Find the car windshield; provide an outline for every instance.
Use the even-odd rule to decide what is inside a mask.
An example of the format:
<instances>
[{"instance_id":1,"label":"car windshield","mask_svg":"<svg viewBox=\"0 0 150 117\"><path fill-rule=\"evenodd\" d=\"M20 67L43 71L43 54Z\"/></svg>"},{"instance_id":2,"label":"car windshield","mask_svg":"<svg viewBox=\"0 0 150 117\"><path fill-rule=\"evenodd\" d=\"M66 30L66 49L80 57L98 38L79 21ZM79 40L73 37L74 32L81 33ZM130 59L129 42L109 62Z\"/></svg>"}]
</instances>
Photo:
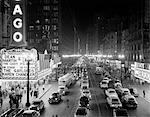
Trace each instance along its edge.
<instances>
[{"instance_id":1,"label":"car windshield","mask_svg":"<svg viewBox=\"0 0 150 117\"><path fill-rule=\"evenodd\" d=\"M109 93L115 93L115 91L109 91Z\"/></svg>"},{"instance_id":2,"label":"car windshield","mask_svg":"<svg viewBox=\"0 0 150 117\"><path fill-rule=\"evenodd\" d=\"M81 108L77 110L76 115L86 115L87 113L85 108Z\"/></svg>"},{"instance_id":3,"label":"car windshield","mask_svg":"<svg viewBox=\"0 0 150 117\"><path fill-rule=\"evenodd\" d=\"M85 91L82 93L84 93L88 94L89 92L90 91Z\"/></svg>"},{"instance_id":4,"label":"car windshield","mask_svg":"<svg viewBox=\"0 0 150 117\"><path fill-rule=\"evenodd\" d=\"M83 86L83 89L87 89L87 87L85 86Z\"/></svg>"},{"instance_id":5,"label":"car windshield","mask_svg":"<svg viewBox=\"0 0 150 117\"><path fill-rule=\"evenodd\" d=\"M102 82L102 84L107 84L107 82Z\"/></svg>"},{"instance_id":6,"label":"car windshield","mask_svg":"<svg viewBox=\"0 0 150 117\"><path fill-rule=\"evenodd\" d=\"M118 99L112 99L112 104L119 104L119 103Z\"/></svg>"},{"instance_id":7,"label":"car windshield","mask_svg":"<svg viewBox=\"0 0 150 117\"><path fill-rule=\"evenodd\" d=\"M34 101L33 104L35 105L39 105L40 103L40 101Z\"/></svg>"}]
</instances>

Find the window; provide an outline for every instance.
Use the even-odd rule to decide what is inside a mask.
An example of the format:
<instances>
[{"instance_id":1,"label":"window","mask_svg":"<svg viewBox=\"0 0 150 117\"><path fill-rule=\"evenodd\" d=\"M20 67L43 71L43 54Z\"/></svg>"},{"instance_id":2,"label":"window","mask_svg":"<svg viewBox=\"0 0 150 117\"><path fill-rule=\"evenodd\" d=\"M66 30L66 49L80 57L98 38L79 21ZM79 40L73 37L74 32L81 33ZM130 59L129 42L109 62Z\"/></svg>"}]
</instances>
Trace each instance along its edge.
<instances>
[{"instance_id":1,"label":"window","mask_svg":"<svg viewBox=\"0 0 150 117\"><path fill-rule=\"evenodd\" d=\"M53 18L52 21L52 23L58 23L58 18Z\"/></svg>"},{"instance_id":2,"label":"window","mask_svg":"<svg viewBox=\"0 0 150 117\"><path fill-rule=\"evenodd\" d=\"M49 11L50 10L50 6L43 6L43 10L45 10Z\"/></svg>"},{"instance_id":3,"label":"window","mask_svg":"<svg viewBox=\"0 0 150 117\"><path fill-rule=\"evenodd\" d=\"M54 34L53 32L54 36L58 36L58 32L54 32Z\"/></svg>"},{"instance_id":4,"label":"window","mask_svg":"<svg viewBox=\"0 0 150 117\"><path fill-rule=\"evenodd\" d=\"M50 23L50 19L45 19L45 23Z\"/></svg>"},{"instance_id":5,"label":"window","mask_svg":"<svg viewBox=\"0 0 150 117\"><path fill-rule=\"evenodd\" d=\"M56 4L58 3L58 0L54 0L53 3Z\"/></svg>"},{"instance_id":6,"label":"window","mask_svg":"<svg viewBox=\"0 0 150 117\"><path fill-rule=\"evenodd\" d=\"M55 12L53 13L54 17L58 17L58 12Z\"/></svg>"},{"instance_id":7,"label":"window","mask_svg":"<svg viewBox=\"0 0 150 117\"><path fill-rule=\"evenodd\" d=\"M54 38L53 40L52 38L52 43L58 44L59 43L58 38Z\"/></svg>"},{"instance_id":8,"label":"window","mask_svg":"<svg viewBox=\"0 0 150 117\"><path fill-rule=\"evenodd\" d=\"M52 29L54 30L58 30L57 29L56 25L52 25Z\"/></svg>"},{"instance_id":9,"label":"window","mask_svg":"<svg viewBox=\"0 0 150 117\"><path fill-rule=\"evenodd\" d=\"M44 0L45 5L46 4L50 3L50 0Z\"/></svg>"},{"instance_id":10,"label":"window","mask_svg":"<svg viewBox=\"0 0 150 117\"><path fill-rule=\"evenodd\" d=\"M41 29L40 26L36 26L36 29L39 30Z\"/></svg>"},{"instance_id":11,"label":"window","mask_svg":"<svg viewBox=\"0 0 150 117\"><path fill-rule=\"evenodd\" d=\"M53 6L53 10L56 11L58 10L58 6Z\"/></svg>"},{"instance_id":12,"label":"window","mask_svg":"<svg viewBox=\"0 0 150 117\"><path fill-rule=\"evenodd\" d=\"M29 26L29 30L34 30L34 26Z\"/></svg>"},{"instance_id":13,"label":"window","mask_svg":"<svg viewBox=\"0 0 150 117\"><path fill-rule=\"evenodd\" d=\"M58 46L54 46L53 45L52 50L57 51L58 50Z\"/></svg>"}]
</instances>

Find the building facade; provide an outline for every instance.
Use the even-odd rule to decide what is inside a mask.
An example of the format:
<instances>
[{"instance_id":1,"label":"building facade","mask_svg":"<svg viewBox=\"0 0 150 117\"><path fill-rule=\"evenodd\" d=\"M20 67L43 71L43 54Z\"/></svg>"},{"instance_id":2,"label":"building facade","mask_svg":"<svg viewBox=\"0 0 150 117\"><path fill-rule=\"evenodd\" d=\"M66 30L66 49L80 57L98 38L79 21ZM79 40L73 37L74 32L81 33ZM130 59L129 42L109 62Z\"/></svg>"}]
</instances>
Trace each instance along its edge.
<instances>
[{"instance_id":1,"label":"building facade","mask_svg":"<svg viewBox=\"0 0 150 117\"><path fill-rule=\"evenodd\" d=\"M0 42L0 48L8 48L10 39L10 29L11 25L10 14L10 5L9 0L1 0L0 3L0 40L1 44Z\"/></svg>"},{"instance_id":2,"label":"building facade","mask_svg":"<svg viewBox=\"0 0 150 117\"><path fill-rule=\"evenodd\" d=\"M49 54L50 53L59 53L59 47L61 40L61 0L28 0L27 10L28 14L27 19L28 31L28 44L30 47L34 47L40 52L44 52L44 50L47 50Z\"/></svg>"}]
</instances>

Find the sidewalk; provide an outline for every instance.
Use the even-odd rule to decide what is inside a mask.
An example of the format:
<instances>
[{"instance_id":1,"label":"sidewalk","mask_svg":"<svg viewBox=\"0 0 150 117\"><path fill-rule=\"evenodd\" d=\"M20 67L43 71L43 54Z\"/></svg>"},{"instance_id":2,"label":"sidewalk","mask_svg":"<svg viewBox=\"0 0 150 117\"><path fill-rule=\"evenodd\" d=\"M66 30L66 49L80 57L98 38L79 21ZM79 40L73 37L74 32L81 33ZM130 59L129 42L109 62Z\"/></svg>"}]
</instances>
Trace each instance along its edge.
<instances>
[{"instance_id":1,"label":"sidewalk","mask_svg":"<svg viewBox=\"0 0 150 117\"><path fill-rule=\"evenodd\" d=\"M136 88L138 92L140 97L144 98L143 95L143 90L145 90L145 100L149 102L150 102L150 84L149 83L141 84L135 80L134 81L128 78L124 79L123 80L123 86L126 87L131 87Z\"/></svg>"},{"instance_id":2,"label":"sidewalk","mask_svg":"<svg viewBox=\"0 0 150 117\"><path fill-rule=\"evenodd\" d=\"M44 92L43 89L42 84L39 88L39 94L38 98L42 98L45 93L50 89L51 85L52 84L45 84L45 88ZM1 109L0 107L0 114L1 114L7 110L9 109L9 97L5 97L7 98L3 99L3 105ZM25 107L26 102L27 98L27 93L23 93L22 102L20 103L20 107ZM32 100L36 99L32 96L31 98L31 94L29 97L30 101L31 104Z\"/></svg>"}]
</instances>

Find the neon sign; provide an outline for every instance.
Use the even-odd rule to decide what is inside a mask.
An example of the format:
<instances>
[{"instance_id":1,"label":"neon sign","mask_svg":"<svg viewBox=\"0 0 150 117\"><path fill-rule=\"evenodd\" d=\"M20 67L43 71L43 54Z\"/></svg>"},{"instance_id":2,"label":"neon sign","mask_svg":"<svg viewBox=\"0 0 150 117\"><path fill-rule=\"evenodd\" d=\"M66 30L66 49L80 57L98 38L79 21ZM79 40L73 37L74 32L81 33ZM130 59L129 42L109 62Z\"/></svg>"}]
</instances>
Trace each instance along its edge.
<instances>
[{"instance_id":1,"label":"neon sign","mask_svg":"<svg viewBox=\"0 0 150 117\"><path fill-rule=\"evenodd\" d=\"M25 32L25 12L24 14L25 10L25 0L21 1L23 0L14 0L14 1L12 0L11 8L12 10L12 37L11 42L10 44L14 46L26 46L26 42L25 35L26 37Z\"/></svg>"}]
</instances>

